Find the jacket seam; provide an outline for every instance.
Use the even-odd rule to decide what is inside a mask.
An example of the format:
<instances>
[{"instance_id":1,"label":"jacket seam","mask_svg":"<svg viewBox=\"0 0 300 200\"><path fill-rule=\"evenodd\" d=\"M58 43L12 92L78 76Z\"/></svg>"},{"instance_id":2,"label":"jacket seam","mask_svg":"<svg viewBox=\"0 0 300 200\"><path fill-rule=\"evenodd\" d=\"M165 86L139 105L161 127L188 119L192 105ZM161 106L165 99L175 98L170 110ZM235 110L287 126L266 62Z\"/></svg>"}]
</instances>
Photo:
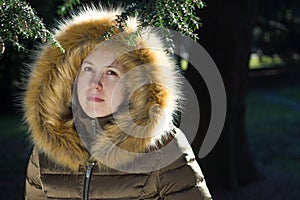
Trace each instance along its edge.
<instances>
[{"instance_id":1,"label":"jacket seam","mask_svg":"<svg viewBox=\"0 0 300 200\"><path fill-rule=\"evenodd\" d=\"M193 186L183 188L177 191L172 191L168 193L166 191L165 196L167 195L170 195L183 192L186 191L188 191L193 189L197 186L195 185L191 185Z\"/></svg>"},{"instance_id":2,"label":"jacket seam","mask_svg":"<svg viewBox=\"0 0 300 200\"><path fill-rule=\"evenodd\" d=\"M42 179L42 174L40 164L40 154L38 150L37 151L36 147L32 150L36 152L33 152L36 154L37 160L36 164L38 165L38 171L39 175L38 175L40 180L41 186L42 192L43 190L44 198L46 200L48 198L47 195L47 191L45 191L45 190Z\"/></svg>"}]
</instances>

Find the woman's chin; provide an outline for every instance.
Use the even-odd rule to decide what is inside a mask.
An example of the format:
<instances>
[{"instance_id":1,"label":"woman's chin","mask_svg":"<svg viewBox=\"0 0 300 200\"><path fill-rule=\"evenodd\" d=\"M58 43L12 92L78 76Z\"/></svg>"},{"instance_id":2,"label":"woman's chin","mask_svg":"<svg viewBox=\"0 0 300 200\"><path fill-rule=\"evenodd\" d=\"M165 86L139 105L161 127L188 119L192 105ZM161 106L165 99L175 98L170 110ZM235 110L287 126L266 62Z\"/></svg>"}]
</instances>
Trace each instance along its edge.
<instances>
[{"instance_id":1,"label":"woman's chin","mask_svg":"<svg viewBox=\"0 0 300 200\"><path fill-rule=\"evenodd\" d=\"M106 113L94 111L86 111L86 114L90 117L92 118L103 117L110 115L112 113Z\"/></svg>"}]
</instances>

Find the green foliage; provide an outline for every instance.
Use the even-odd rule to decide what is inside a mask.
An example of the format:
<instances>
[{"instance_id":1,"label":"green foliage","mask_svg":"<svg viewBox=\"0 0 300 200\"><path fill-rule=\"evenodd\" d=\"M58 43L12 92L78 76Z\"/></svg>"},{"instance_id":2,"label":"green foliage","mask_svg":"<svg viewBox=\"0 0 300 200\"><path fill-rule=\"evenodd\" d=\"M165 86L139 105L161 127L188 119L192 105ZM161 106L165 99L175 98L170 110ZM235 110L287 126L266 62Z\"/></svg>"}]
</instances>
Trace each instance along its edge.
<instances>
[{"instance_id":1,"label":"green foliage","mask_svg":"<svg viewBox=\"0 0 300 200\"><path fill-rule=\"evenodd\" d=\"M56 46L63 50L59 43L55 40L51 32L47 30L42 20L37 15L35 11L27 2L19 0L0 0L0 27L1 25L0 34L0 53L4 53L5 49L5 45L11 44L19 50L25 50L23 43L24 40L35 40L40 38L42 42L46 42L47 38Z\"/></svg>"},{"instance_id":2,"label":"green foliage","mask_svg":"<svg viewBox=\"0 0 300 200\"><path fill-rule=\"evenodd\" d=\"M200 0L182 0L176 1L172 0L168 0L146 1L144 0L137 3L133 3L126 8L120 17L121 21L125 20L129 17L138 15L140 19L142 19L141 27L145 27L151 25L162 28L168 28L180 31L184 35L186 35L196 40L198 36L193 32L200 27L200 19L194 13L196 7L201 8L205 6L204 2Z\"/></svg>"},{"instance_id":3,"label":"green foliage","mask_svg":"<svg viewBox=\"0 0 300 200\"><path fill-rule=\"evenodd\" d=\"M138 16L141 21L137 31L128 38L128 42L131 44L135 37L139 35L143 27L152 26L171 29L178 31L183 34L196 40L198 35L194 33L201 25L200 18L195 15L195 8L202 9L205 5L202 0L180 0L176 1L172 0L162 0L152 1L143 0L139 1L123 1L123 5L127 5L121 15L117 17L117 28L125 28L127 19L134 16ZM1 5L0 9L0 23L1 27L0 32L0 53L5 51L5 45L10 44L24 50L23 40L35 40L40 38L42 42L45 42L48 38L52 43L63 51L63 49L53 35L45 26L41 18L38 17L34 9L24 0L0 0ZM58 7L57 12L61 16L66 15L68 11L72 10L82 2L79 0L64 0L64 3ZM171 51L173 46L171 36L167 30L163 34L168 42L166 45ZM113 31L116 27L114 27L103 36L98 36L107 39L113 34ZM118 1L111 1L116 3Z\"/></svg>"},{"instance_id":4,"label":"green foliage","mask_svg":"<svg viewBox=\"0 0 300 200\"><path fill-rule=\"evenodd\" d=\"M298 0L266 0L264 1L260 1L260 7L257 20L256 26L253 32L254 34L254 43L255 47L262 50L264 54L270 55L274 54L278 54L284 61L291 62L300 62L300 4Z\"/></svg>"},{"instance_id":5,"label":"green foliage","mask_svg":"<svg viewBox=\"0 0 300 200\"><path fill-rule=\"evenodd\" d=\"M68 9L69 10L73 10L75 6L79 5L81 3L80 0L64 0L64 4L59 6L57 10L57 13L61 16L65 16L63 15L67 14Z\"/></svg>"},{"instance_id":6,"label":"green foliage","mask_svg":"<svg viewBox=\"0 0 300 200\"><path fill-rule=\"evenodd\" d=\"M194 39L195 40L199 39L195 32L201 25L200 18L195 15L195 8L199 9L204 7L205 3L201 0L180 0L176 1L172 0L165 0L149 1L143 0L128 5L117 19L117 23L116 27L112 27L111 31L108 31L104 36L107 40L112 34L114 28L123 29L126 25L126 21L128 18L138 16L141 21L137 31L131 35L128 40L129 44L132 44L136 36L138 36L143 28L144 27L153 26L161 28L166 28L178 31L182 34ZM166 46L168 51L172 52L174 46L171 37L172 37L169 31L165 29L162 33L166 39Z\"/></svg>"},{"instance_id":7,"label":"green foliage","mask_svg":"<svg viewBox=\"0 0 300 200\"><path fill-rule=\"evenodd\" d=\"M271 56L262 55L260 59L258 56L252 56L249 61L249 68L252 69L268 68L281 67L285 66L286 63L277 55L277 56L275 55L271 57Z\"/></svg>"}]
</instances>

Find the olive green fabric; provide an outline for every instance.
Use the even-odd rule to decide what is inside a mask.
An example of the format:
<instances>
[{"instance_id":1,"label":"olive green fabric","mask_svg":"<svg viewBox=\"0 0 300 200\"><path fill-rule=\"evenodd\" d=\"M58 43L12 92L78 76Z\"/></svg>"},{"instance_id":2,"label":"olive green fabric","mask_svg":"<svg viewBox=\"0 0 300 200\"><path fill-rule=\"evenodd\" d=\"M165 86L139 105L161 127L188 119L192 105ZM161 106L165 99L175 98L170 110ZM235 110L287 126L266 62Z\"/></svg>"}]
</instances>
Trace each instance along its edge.
<instances>
[{"instance_id":1,"label":"olive green fabric","mask_svg":"<svg viewBox=\"0 0 300 200\"><path fill-rule=\"evenodd\" d=\"M128 173L108 168L102 168L97 165L94 167L91 178L89 194L90 199L108 200L115 199L149 199L156 200L154 199L180 200L185 199L192 200L211 199L207 189L205 183L202 173L199 168L192 167L192 165L199 167L192 154L183 153L177 160L167 166L157 170L145 173ZM29 161L26 182L25 199L29 200L52 199L82 199L83 195L86 167L81 167L77 173L65 168L57 166L54 162L50 162L46 155L39 153L35 147ZM201 183L206 187L200 187Z\"/></svg>"}]
</instances>

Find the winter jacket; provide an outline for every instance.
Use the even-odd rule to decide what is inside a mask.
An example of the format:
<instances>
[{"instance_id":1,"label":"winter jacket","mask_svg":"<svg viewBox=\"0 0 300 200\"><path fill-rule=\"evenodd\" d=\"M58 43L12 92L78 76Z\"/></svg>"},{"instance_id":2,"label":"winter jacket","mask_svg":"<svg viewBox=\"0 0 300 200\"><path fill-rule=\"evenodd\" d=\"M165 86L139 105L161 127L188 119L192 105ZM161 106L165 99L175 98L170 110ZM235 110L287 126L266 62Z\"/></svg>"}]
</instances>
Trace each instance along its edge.
<instances>
[{"instance_id":1,"label":"winter jacket","mask_svg":"<svg viewBox=\"0 0 300 200\"><path fill-rule=\"evenodd\" d=\"M178 108L181 95L175 63L170 56L165 53L163 44L157 32L149 28L144 29L135 40L135 49L129 54L121 55L121 60L129 74L125 82L129 98L129 112L121 110L108 117L100 119L92 119L73 110L77 106L73 87L76 82L77 73L85 57L98 45L103 42L102 37L116 22L117 16L122 10L107 10L92 8L85 8L84 10L61 23L54 36L64 48L64 52L51 44L46 44L36 58L30 72L24 100L25 119L30 129L30 138L34 146L28 165L26 181L25 199L173 199L211 199L201 170L183 133L173 125L173 114ZM128 36L136 31L138 23L137 18L129 18L123 31L124 35L116 40L114 44L125 44L123 36ZM114 30L115 34L121 31ZM78 132L83 132L84 137Z\"/></svg>"}]
</instances>

